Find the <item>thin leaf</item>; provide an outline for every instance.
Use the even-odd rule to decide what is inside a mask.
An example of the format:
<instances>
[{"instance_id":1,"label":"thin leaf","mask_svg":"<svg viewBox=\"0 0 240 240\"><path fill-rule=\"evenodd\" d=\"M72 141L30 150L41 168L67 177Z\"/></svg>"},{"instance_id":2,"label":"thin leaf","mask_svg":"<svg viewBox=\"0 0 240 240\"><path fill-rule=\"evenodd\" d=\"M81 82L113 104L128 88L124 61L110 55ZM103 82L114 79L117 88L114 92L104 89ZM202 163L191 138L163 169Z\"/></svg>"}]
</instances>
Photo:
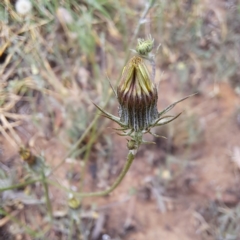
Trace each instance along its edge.
<instances>
[{"instance_id":1,"label":"thin leaf","mask_svg":"<svg viewBox=\"0 0 240 240\"><path fill-rule=\"evenodd\" d=\"M182 112L180 113L176 116L171 119L171 120L161 123L158 123L154 126L159 126L164 125L171 122L177 118L182 114Z\"/></svg>"},{"instance_id":2,"label":"thin leaf","mask_svg":"<svg viewBox=\"0 0 240 240\"><path fill-rule=\"evenodd\" d=\"M159 117L164 114L171 110L171 109L175 107L175 105L176 105L181 102L199 93L195 93L193 94L192 94L177 101L170 105L158 114Z\"/></svg>"}]
</instances>

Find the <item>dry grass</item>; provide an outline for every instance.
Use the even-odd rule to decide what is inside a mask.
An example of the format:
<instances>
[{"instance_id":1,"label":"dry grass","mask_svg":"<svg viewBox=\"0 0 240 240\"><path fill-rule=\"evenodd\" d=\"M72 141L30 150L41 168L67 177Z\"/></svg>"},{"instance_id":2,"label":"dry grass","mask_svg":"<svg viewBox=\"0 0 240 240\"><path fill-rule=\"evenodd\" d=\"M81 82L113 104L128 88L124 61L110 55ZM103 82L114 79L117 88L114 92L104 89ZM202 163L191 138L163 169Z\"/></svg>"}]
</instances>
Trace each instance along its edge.
<instances>
[{"instance_id":1,"label":"dry grass","mask_svg":"<svg viewBox=\"0 0 240 240\"><path fill-rule=\"evenodd\" d=\"M239 95L240 33L238 28L240 20L239 14L240 4L236 1L154 1L138 3L137 1L80 1L73 0L63 1L48 1L42 0L32 1L33 5L32 11L24 17L15 12L15 1L3 0L0 7L0 129L3 146L9 145L9 152L1 148L0 185L1 196L0 215L0 236L4 232L3 228L10 225L9 235L21 236L25 239L90 239L91 233L94 239L98 239L103 228L104 216L94 208L94 200L89 210L79 207L81 200L75 192L82 192L86 182L90 182L86 169L90 163L92 176L98 179L99 187L104 188L109 185L108 181L111 170L111 158L114 157L111 131L105 134L108 122L100 117L92 102L109 107L111 112L116 112L116 105L108 80L116 86L123 65L129 57L137 37L144 37L151 33L156 43L161 42L157 60L157 80L161 79L162 83L175 89L170 91L168 96L160 96L160 100L168 103L177 100L176 91L182 96L197 91L207 100L221 96L218 85L222 82L230 83L235 92ZM199 117L204 110L201 103L188 109L184 120L178 124L162 129L160 133L169 136L167 143L158 142L168 153L165 165L160 167L158 183L151 187L152 191L168 188L168 182L176 181L189 165L189 150L203 143L203 128ZM214 239L237 239L239 232L239 205L228 208L217 206L213 211L210 220L203 214L197 212L197 219L205 224L201 234ZM22 162L18 153L21 147L29 149L31 157L20 156L27 162ZM170 172L177 166L178 171L169 179L161 179L162 173ZM166 209L162 195L157 191L158 195L157 199L162 209ZM183 152L184 160L173 157L174 152ZM61 196L61 200L53 201L55 193ZM205 90L214 85L210 91ZM97 165L98 171L93 169Z\"/></svg>"}]
</instances>

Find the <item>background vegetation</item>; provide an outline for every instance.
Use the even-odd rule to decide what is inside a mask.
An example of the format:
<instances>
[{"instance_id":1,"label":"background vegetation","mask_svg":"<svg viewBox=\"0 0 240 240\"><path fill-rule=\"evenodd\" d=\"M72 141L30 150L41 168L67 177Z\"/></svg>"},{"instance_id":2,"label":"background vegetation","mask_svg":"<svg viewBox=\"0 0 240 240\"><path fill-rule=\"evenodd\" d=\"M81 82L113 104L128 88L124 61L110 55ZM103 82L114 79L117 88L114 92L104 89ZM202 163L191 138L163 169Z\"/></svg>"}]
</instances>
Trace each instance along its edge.
<instances>
[{"instance_id":1,"label":"background vegetation","mask_svg":"<svg viewBox=\"0 0 240 240\"><path fill-rule=\"evenodd\" d=\"M32 1L32 9L23 16L15 10L15 0L5 0L0 3L0 143L0 239L138 239L192 239L204 239L235 240L240 239L239 177L240 159L240 69L240 2L236 0L173 0L140 1L68 0L55 1L41 0ZM181 117L171 124L156 130L157 134L166 136L167 140L147 137L157 145L141 146L136 160L122 184L109 197L81 199L77 193L106 189L116 178L124 163L127 151L125 139L116 135L112 129L115 125L102 118L92 103L105 107L110 113L117 114L117 102L112 93L108 79L116 87L123 66L132 54L130 50L135 47L137 38L144 38L150 34L155 40L155 48L161 43L157 56L156 80L159 84L159 109L191 93L200 92L197 96L182 103L174 112L184 111Z\"/></svg>"}]
</instances>

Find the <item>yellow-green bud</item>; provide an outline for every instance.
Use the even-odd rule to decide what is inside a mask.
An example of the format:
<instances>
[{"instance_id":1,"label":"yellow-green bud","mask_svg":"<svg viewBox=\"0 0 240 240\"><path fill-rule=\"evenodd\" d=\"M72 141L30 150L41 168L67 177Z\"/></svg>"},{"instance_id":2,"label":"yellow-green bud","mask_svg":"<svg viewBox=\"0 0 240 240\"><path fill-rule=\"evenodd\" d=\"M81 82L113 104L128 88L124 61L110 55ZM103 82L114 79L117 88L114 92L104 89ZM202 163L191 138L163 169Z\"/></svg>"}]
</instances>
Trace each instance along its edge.
<instances>
[{"instance_id":1,"label":"yellow-green bud","mask_svg":"<svg viewBox=\"0 0 240 240\"><path fill-rule=\"evenodd\" d=\"M68 206L73 209L75 209L79 208L81 204L80 200L75 197L71 196L68 200Z\"/></svg>"},{"instance_id":2,"label":"yellow-green bud","mask_svg":"<svg viewBox=\"0 0 240 240\"><path fill-rule=\"evenodd\" d=\"M146 66L142 58L138 56L134 56L127 64L124 68L122 74L121 80L119 85L117 89L117 93L118 99L120 105L119 109L120 121L126 125L131 129L135 131L147 130L153 122L157 119L158 115L157 106L157 98L158 100L157 90L155 85L150 78L150 75Z\"/></svg>"},{"instance_id":3,"label":"yellow-green bud","mask_svg":"<svg viewBox=\"0 0 240 240\"><path fill-rule=\"evenodd\" d=\"M146 55L151 52L151 51L153 48L154 43L154 39L150 38L146 40L142 39L138 39L138 44L136 48L136 51L141 55Z\"/></svg>"},{"instance_id":4,"label":"yellow-green bud","mask_svg":"<svg viewBox=\"0 0 240 240\"><path fill-rule=\"evenodd\" d=\"M36 158L31 152L28 148L21 147L19 151L19 153L23 161L27 162L29 165L33 165L36 161Z\"/></svg>"},{"instance_id":5,"label":"yellow-green bud","mask_svg":"<svg viewBox=\"0 0 240 240\"><path fill-rule=\"evenodd\" d=\"M129 150L132 150L137 148L137 145L135 141L131 139L132 140L128 141L127 146Z\"/></svg>"}]
</instances>

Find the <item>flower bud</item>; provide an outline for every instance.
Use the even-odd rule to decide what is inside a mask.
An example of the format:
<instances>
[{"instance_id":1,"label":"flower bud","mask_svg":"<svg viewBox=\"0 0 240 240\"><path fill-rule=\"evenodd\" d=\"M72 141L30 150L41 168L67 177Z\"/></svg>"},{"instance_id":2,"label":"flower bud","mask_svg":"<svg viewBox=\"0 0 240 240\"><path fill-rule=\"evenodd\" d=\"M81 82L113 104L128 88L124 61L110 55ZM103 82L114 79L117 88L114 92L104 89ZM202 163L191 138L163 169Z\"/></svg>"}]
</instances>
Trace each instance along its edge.
<instances>
[{"instance_id":1,"label":"flower bud","mask_svg":"<svg viewBox=\"0 0 240 240\"><path fill-rule=\"evenodd\" d=\"M126 125L132 130L137 131L147 130L158 116L157 105L157 98L158 100L157 90L154 83L151 81L150 76L148 70L141 57L136 56L131 59L124 68L122 74L121 80L119 85L117 89L117 93L118 99L120 105L119 110L120 121Z\"/></svg>"},{"instance_id":2,"label":"flower bud","mask_svg":"<svg viewBox=\"0 0 240 240\"><path fill-rule=\"evenodd\" d=\"M71 195L70 194L68 201L68 206L73 209L78 209L79 208L81 204L80 200L75 197Z\"/></svg>"},{"instance_id":3,"label":"flower bud","mask_svg":"<svg viewBox=\"0 0 240 240\"><path fill-rule=\"evenodd\" d=\"M31 152L28 148L21 147L19 151L19 153L23 161L27 162L29 165L33 165L36 161L36 158Z\"/></svg>"},{"instance_id":4,"label":"flower bud","mask_svg":"<svg viewBox=\"0 0 240 240\"><path fill-rule=\"evenodd\" d=\"M150 53L152 51L154 43L154 38L153 40L150 36L150 38L146 40L142 39L138 39L138 43L136 49L137 53L141 55L148 55L148 53Z\"/></svg>"}]
</instances>

